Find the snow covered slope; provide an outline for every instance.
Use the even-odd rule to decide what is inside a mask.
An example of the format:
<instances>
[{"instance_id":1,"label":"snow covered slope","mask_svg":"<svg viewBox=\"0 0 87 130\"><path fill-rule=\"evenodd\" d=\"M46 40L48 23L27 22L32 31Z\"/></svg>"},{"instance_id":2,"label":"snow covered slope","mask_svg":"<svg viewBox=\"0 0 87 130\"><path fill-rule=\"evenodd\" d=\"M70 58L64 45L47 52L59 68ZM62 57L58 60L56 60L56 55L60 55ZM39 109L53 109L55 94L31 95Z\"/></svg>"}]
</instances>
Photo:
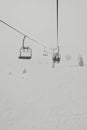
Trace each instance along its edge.
<instances>
[{"instance_id":1,"label":"snow covered slope","mask_svg":"<svg viewBox=\"0 0 87 130\"><path fill-rule=\"evenodd\" d=\"M87 129L87 78L87 68L86 66L82 67L69 66L64 65L63 61L53 69L49 63L50 62L47 63L43 62L44 64L35 61L38 61L35 59L30 60L32 61L23 61L16 59L5 59L4 55L2 60L1 58L0 69L0 129L3 130L57 130L80 130L84 129L85 130ZM0 59L2 56L1 54Z\"/></svg>"}]
</instances>

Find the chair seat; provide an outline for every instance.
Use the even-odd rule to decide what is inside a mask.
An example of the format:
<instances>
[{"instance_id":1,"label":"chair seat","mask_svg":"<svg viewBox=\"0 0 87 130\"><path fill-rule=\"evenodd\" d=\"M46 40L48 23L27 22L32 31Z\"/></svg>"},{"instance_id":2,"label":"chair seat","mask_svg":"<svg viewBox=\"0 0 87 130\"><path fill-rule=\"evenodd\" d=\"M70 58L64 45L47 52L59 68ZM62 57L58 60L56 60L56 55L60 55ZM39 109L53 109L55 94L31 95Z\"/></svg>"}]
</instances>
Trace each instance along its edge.
<instances>
[{"instance_id":1,"label":"chair seat","mask_svg":"<svg viewBox=\"0 0 87 130\"><path fill-rule=\"evenodd\" d=\"M19 56L19 59L31 59L31 56Z\"/></svg>"},{"instance_id":2,"label":"chair seat","mask_svg":"<svg viewBox=\"0 0 87 130\"><path fill-rule=\"evenodd\" d=\"M48 53L43 53L43 56L48 56Z\"/></svg>"}]
</instances>

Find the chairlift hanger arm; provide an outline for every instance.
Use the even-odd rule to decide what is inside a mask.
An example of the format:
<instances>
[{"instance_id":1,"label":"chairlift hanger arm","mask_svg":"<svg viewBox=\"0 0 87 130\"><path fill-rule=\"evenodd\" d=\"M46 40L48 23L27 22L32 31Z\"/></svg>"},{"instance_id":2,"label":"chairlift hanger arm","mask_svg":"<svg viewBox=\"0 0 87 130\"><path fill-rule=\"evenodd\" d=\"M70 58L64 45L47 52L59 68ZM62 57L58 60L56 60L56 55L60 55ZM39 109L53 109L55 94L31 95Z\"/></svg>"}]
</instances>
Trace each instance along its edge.
<instances>
[{"instance_id":1,"label":"chairlift hanger arm","mask_svg":"<svg viewBox=\"0 0 87 130\"><path fill-rule=\"evenodd\" d=\"M0 22L6 25L14 30L20 34L27 37L28 39L44 47L47 47L44 45L38 41L32 38L31 38L27 35L18 30L5 22L1 20L0 21Z\"/></svg>"}]
</instances>

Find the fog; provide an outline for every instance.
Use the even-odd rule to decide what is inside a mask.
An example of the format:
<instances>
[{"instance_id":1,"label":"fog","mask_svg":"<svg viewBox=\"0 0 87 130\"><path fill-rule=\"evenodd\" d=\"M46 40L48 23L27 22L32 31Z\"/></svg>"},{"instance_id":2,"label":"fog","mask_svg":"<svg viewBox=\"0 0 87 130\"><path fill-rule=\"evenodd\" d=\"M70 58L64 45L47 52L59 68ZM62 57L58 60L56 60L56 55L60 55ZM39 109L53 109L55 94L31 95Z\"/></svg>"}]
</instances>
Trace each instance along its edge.
<instances>
[{"instance_id":1,"label":"fog","mask_svg":"<svg viewBox=\"0 0 87 130\"><path fill-rule=\"evenodd\" d=\"M86 95L87 87L86 89L87 81L86 79L87 75L87 52L86 50L87 46L86 42L87 42L86 34L87 26L87 18L86 14L87 10L87 0L80 1L82 0L59 0L59 44L60 48L61 60L59 64L56 63L54 68L52 68L52 52L46 57L43 56L43 52L44 48L38 44L26 38L25 44L32 49L32 60L25 60L19 59L19 51L22 45L23 36L13 30L0 22L0 129L3 130L78 130L87 129L87 93ZM49 48L56 47L57 38L56 33L56 1L50 0L10 0L6 1L4 0L0 0L0 19L6 22L20 31L32 38L38 41Z\"/></svg>"}]
</instances>

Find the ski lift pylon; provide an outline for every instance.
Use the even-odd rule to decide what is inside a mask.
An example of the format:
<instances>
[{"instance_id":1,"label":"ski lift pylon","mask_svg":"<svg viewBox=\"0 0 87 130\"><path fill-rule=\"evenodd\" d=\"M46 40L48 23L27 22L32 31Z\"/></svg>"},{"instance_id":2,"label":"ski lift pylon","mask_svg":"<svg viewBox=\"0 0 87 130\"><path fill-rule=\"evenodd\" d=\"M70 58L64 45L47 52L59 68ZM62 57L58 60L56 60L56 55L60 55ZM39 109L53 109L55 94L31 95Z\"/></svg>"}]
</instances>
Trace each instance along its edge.
<instances>
[{"instance_id":1,"label":"ski lift pylon","mask_svg":"<svg viewBox=\"0 0 87 130\"><path fill-rule=\"evenodd\" d=\"M22 44L22 46L19 53L20 53L19 58L20 59L31 59L32 57L32 49L29 47L25 47L24 42L25 42L25 38L28 36L24 36Z\"/></svg>"}]
</instances>

